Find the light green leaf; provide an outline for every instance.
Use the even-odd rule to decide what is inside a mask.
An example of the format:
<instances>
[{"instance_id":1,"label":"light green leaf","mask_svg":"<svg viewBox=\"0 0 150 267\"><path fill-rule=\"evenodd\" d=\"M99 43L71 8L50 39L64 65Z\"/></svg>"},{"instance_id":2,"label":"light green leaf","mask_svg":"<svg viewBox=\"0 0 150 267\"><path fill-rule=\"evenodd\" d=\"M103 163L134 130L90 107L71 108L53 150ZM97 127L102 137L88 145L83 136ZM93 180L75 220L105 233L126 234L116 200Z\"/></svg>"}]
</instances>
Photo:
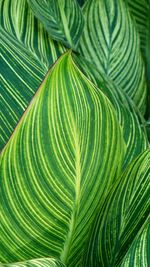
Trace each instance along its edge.
<instances>
[{"instance_id":1,"label":"light green leaf","mask_svg":"<svg viewBox=\"0 0 150 267\"><path fill-rule=\"evenodd\" d=\"M133 100L138 108L144 113L146 106L145 107L146 97L146 88L144 67L140 51L140 47L138 35L126 6L122 0L87 0L83 8L83 11L85 19L85 25L81 40L80 41L80 52L88 61L94 63L98 70L104 73L129 95Z\"/></svg>"},{"instance_id":2,"label":"light green leaf","mask_svg":"<svg viewBox=\"0 0 150 267\"><path fill-rule=\"evenodd\" d=\"M74 48L77 46L80 36L81 35L83 30L84 22L83 16L79 5L78 4L76 0L42 0L44 1L38 0L28 0L29 3L35 15L43 24L46 29L53 39L59 41L63 43L69 47Z\"/></svg>"},{"instance_id":3,"label":"light green leaf","mask_svg":"<svg viewBox=\"0 0 150 267\"><path fill-rule=\"evenodd\" d=\"M21 116L25 110L43 79L50 65L53 64L64 50L64 48L50 39L50 38L42 26L33 15L26 1L18 0L19 1L5 0L6 1L1 0L0 5L1 14L0 21L0 47L1 59L0 57L1 75L0 85L1 89L0 110L0 151L8 140Z\"/></svg>"},{"instance_id":4,"label":"light green leaf","mask_svg":"<svg viewBox=\"0 0 150 267\"><path fill-rule=\"evenodd\" d=\"M123 259L141 230L143 229L143 225L147 223L150 219L149 215L150 207L150 149L147 149L144 153L140 154L138 158L130 164L116 184L117 185L113 186L107 198L103 207L100 211L91 229L92 231L86 257L84 256L85 259L84 266L89 267L105 266L118 267L122 263ZM137 266L135 257L135 263L131 266Z\"/></svg>"},{"instance_id":5,"label":"light green leaf","mask_svg":"<svg viewBox=\"0 0 150 267\"><path fill-rule=\"evenodd\" d=\"M149 267L150 265L150 222L144 226L142 230L139 234L134 241L125 257L124 256L123 262L121 265L121 267L135 267L133 266L140 267Z\"/></svg>"},{"instance_id":6,"label":"light green leaf","mask_svg":"<svg viewBox=\"0 0 150 267\"><path fill-rule=\"evenodd\" d=\"M123 91L111 81L110 81L106 75L98 71L95 66L94 66L81 57L82 56L76 55L78 56L74 56L75 60L79 67L82 71L97 87L99 89L107 96L113 105L115 109L117 117L122 129L125 142L127 147L126 152L124 159L123 167L125 167L142 152L149 147L148 138L146 133L146 129L145 124L146 123L136 108L133 102L127 95L124 91Z\"/></svg>"},{"instance_id":7,"label":"light green leaf","mask_svg":"<svg viewBox=\"0 0 150 267\"><path fill-rule=\"evenodd\" d=\"M51 258L37 258L39 259L34 259L22 262L11 263L5 264L1 264L0 262L0 267L64 267L66 266L59 261L55 259Z\"/></svg>"},{"instance_id":8,"label":"light green leaf","mask_svg":"<svg viewBox=\"0 0 150 267\"><path fill-rule=\"evenodd\" d=\"M71 266L76 266L80 258L90 227L95 215L113 182L120 173L124 152L124 143L119 125L112 105L103 93L97 90L93 84L80 72L69 53L62 56L47 75L14 132L11 138L2 152L0 169L1 183L1 205L2 215L1 224L2 228L1 235L1 248L0 257L3 262L21 261L29 258L46 257L50 255L60 259Z\"/></svg>"}]
</instances>

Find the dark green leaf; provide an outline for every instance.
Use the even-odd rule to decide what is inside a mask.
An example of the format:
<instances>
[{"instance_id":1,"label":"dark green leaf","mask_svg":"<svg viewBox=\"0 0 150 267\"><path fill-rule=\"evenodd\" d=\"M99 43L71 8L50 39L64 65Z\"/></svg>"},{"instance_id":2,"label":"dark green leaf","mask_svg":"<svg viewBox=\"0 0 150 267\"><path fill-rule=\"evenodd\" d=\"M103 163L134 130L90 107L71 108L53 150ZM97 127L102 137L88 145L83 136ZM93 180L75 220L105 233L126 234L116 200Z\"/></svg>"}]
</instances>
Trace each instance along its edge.
<instances>
[{"instance_id":1,"label":"dark green leaf","mask_svg":"<svg viewBox=\"0 0 150 267\"><path fill-rule=\"evenodd\" d=\"M69 47L74 48L77 46L80 36L81 35L83 30L84 22L83 16L80 8L76 0L28 0L31 7L35 15L43 24L46 29L53 39L61 42Z\"/></svg>"},{"instance_id":2,"label":"dark green leaf","mask_svg":"<svg viewBox=\"0 0 150 267\"><path fill-rule=\"evenodd\" d=\"M43 79L50 65L52 65L64 50L62 46L52 40L42 26L33 15L26 1L18 0L19 1L7 0L2 0L0 3L0 7L2 16L0 18L0 51L2 55L0 59L1 73L2 77L0 81L1 92L0 107L0 151L8 140L21 116L25 110Z\"/></svg>"},{"instance_id":3,"label":"dark green leaf","mask_svg":"<svg viewBox=\"0 0 150 267\"><path fill-rule=\"evenodd\" d=\"M146 69L146 74L148 86L147 108L147 112L146 117L150 116L150 1L148 0L125 0L127 3L129 7L129 9L136 24L140 37L140 43L141 49L145 63Z\"/></svg>"},{"instance_id":4,"label":"dark green leaf","mask_svg":"<svg viewBox=\"0 0 150 267\"><path fill-rule=\"evenodd\" d=\"M145 224L142 230L137 236L133 242L129 250L125 256L121 265L121 267L135 267L133 266L140 267L149 267L150 265L150 220L149 222Z\"/></svg>"}]
</instances>

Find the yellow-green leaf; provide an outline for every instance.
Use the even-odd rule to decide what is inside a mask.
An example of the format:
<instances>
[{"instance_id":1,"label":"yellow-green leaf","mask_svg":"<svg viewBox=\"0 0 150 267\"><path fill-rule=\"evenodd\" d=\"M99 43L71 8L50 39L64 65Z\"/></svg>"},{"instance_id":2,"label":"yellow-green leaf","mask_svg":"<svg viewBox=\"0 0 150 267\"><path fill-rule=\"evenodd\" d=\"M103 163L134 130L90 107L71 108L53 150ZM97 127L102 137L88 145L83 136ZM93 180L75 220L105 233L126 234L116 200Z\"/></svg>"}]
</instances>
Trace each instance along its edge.
<instances>
[{"instance_id":1,"label":"yellow-green leaf","mask_svg":"<svg viewBox=\"0 0 150 267\"><path fill-rule=\"evenodd\" d=\"M149 146L148 137L146 132L145 121L136 107L133 102L124 91L120 90L119 86L115 86L114 82L109 79L106 75L97 70L97 68L85 60L85 59L78 55L74 55L75 60L77 64L82 71L97 87L100 90L108 97L115 109L118 120L121 126L123 135L126 145L126 153L124 159L123 167L125 167L133 160L142 152L146 150Z\"/></svg>"},{"instance_id":2,"label":"yellow-green leaf","mask_svg":"<svg viewBox=\"0 0 150 267\"><path fill-rule=\"evenodd\" d=\"M139 238L139 233L142 231L145 224L149 223L150 219L150 179L150 149L148 149L138 156L127 168L120 178L112 188L104 204L91 228L90 241L86 252L87 256L84 255L84 266L88 267L107 266L116 267L120 266L124 259L126 259L126 254L132 254L132 245L133 247L133 257L134 253L134 246L140 241L134 241ZM137 256L131 259L131 266L139 266L137 263ZM145 243L145 248L141 250L147 252L150 243ZM139 257L144 257L144 255L139 254ZM142 239L140 243L142 246ZM138 247L136 252L138 254Z\"/></svg>"},{"instance_id":3,"label":"yellow-green leaf","mask_svg":"<svg viewBox=\"0 0 150 267\"><path fill-rule=\"evenodd\" d=\"M2 226L0 259L4 262L10 262L26 260L30 258L45 257L53 257L60 258L62 262L76 266L80 260L80 256L87 238L90 226L95 216L95 211L99 209L110 187L120 173L125 148L121 130L113 107L106 96L101 92L82 74L73 61L70 52L61 57L49 72L26 111L6 146L3 150L1 156L0 174L1 178L1 209L2 213L1 226Z\"/></svg>"},{"instance_id":4,"label":"yellow-green leaf","mask_svg":"<svg viewBox=\"0 0 150 267\"><path fill-rule=\"evenodd\" d=\"M65 267L65 265L60 262L60 261L53 258L36 258L38 259L34 259L22 262L17 262L13 263L1 264L0 262L0 267Z\"/></svg>"}]
</instances>

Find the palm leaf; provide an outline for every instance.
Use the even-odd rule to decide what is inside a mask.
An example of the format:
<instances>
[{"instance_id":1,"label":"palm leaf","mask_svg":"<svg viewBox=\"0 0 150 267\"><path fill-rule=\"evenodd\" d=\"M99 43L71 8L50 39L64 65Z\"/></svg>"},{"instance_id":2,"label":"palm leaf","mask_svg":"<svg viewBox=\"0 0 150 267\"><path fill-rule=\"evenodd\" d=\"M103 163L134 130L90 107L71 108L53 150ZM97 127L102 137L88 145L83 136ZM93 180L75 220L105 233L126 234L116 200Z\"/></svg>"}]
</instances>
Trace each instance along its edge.
<instances>
[{"instance_id":1,"label":"palm leaf","mask_svg":"<svg viewBox=\"0 0 150 267\"><path fill-rule=\"evenodd\" d=\"M2 55L0 60L2 78L0 82L1 91L0 110L0 151L8 140L21 116L26 109L36 91L44 77L47 71L49 66L53 64L63 51L64 48L52 40L48 35L42 26L33 15L26 1L18 0L19 1L5 0L0 2L1 15L0 20L1 29L0 27L0 48Z\"/></svg>"},{"instance_id":2,"label":"palm leaf","mask_svg":"<svg viewBox=\"0 0 150 267\"><path fill-rule=\"evenodd\" d=\"M110 186L120 173L124 152L124 143L119 125L112 105L102 92L98 91L94 86L79 70L73 61L70 52L61 57L57 63L47 75L6 146L3 150L1 156L1 179L2 219L1 248L0 257L3 262L8 262L20 261L32 258L53 256L72 266L78 265L90 225L94 218L96 210L99 208L105 197Z\"/></svg>"},{"instance_id":3,"label":"palm leaf","mask_svg":"<svg viewBox=\"0 0 150 267\"><path fill-rule=\"evenodd\" d=\"M121 265L121 267L128 267L132 266L141 267L146 267L150 266L150 223L147 223L139 234L134 241L125 257L124 256L123 262Z\"/></svg>"},{"instance_id":4,"label":"palm leaf","mask_svg":"<svg viewBox=\"0 0 150 267\"><path fill-rule=\"evenodd\" d=\"M139 155L137 159L126 169L121 178L112 189L103 207L100 211L94 224L92 227L92 232L90 236L90 240L87 252L87 256L83 266L89 266L93 267L98 266L108 266L115 267L120 266L125 256L132 248L134 240L138 237L139 233L143 228L143 226L149 222L150 198L149 199L150 191L150 149L147 149L146 151ZM137 262L136 257L132 259L132 266L139 266L135 263ZM148 244L145 245L145 250L149 249L147 248Z\"/></svg>"},{"instance_id":5,"label":"palm leaf","mask_svg":"<svg viewBox=\"0 0 150 267\"><path fill-rule=\"evenodd\" d=\"M79 67L86 76L107 96L113 105L116 111L117 117L122 129L125 142L127 147L126 152L124 159L123 167L125 167L133 160L142 152L149 147L148 138L146 132L145 121L140 114L132 101L125 92L121 91L113 82L109 80L107 76L98 71L95 66L94 66L78 55L74 55L74 58Z\"/></svg>"},{"instance_id":6,"label":"palm leaf","mask_svg":"<svg viewBox=\"0 0 150 267\"><path fill-rule=\"evenodd\" d=\"M22 262L13 263L3 264L0 263L0 267L64 267L66 266L59 261L55 259L51 258L41 258L39 259L34 259Z\"/></svg>"},{"instance_id":7,"label":"palm leaf","mask_svg":"<svg viewBox=\"0 0 150 267\"><path fill-rule=\"evenodd\" d=\"M83 11L85 19L85 25L81 40L80 41L80 52L88 61L93 63L97 67L99 71L104 73L112 80L130 96L138 107L144 113L145 109L146 95L146 88L144 68L140 50L139 38L129 13L125 5L122 0L94 0L96 1L87 0L83 8Z\"/></svg>"},{"instance_id":8,"label":"palm leaf","mask_svg":"<svg viewBox=\"0 0 150 267\"><path fill-rule=\"evenodd\" d=\"M36 0L28 0L31 7L35 15L43 24L53 39L59 41L72 48L75 48L77 45L81 34L83 30L83 28L84 22L82 13L80 8L76 0L48 0L44 1Z\"/></svg>"}]
</instances>

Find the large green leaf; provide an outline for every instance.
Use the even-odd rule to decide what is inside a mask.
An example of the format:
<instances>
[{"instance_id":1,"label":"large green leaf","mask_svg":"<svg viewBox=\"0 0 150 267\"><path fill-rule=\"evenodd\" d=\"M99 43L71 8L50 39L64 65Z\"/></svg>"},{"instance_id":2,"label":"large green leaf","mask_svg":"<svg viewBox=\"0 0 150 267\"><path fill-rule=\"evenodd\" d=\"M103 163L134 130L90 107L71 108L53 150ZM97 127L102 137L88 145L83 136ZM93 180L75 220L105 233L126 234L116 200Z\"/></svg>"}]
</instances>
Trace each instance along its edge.
<instances>
[{"instance_id":1,"label":"large green leaf","mask_svg":"<svg viewBox=\"0 0 150 267\"><path fill-rule=\"evenodd\" d=\"M81 34L83 30L84 22L83 16L80 8L76 0L42 0L44 1L38 0L28 0L31 7L35 15L43 24L52 38L58 41L60 41L66 45L74 49L77 45Z\"/></svg>"},{"instance_id":2,"label":"large green leaf","mask_svg":"<svg viewBox=\"0 0 150 267\"><path fill-rule=\"evenodd\" d=\"M18 0L19 1L5 0L1 0L0 5L1 14L0 21L0 51L2 55L0 61L2 79L0 80L1 94L2 96L0 102L0 151L8 140L21 116L26 109L28 105L40 84L50 65L55 62L58 57L62 52L64 50L62 46L51 40L50 38L42 26L33 15L26 1Z\"/></svg>"},{"instance_id":3,"label":"large green leaf","mask_svg":"<svg viewBox=\"0 0 150 267\"><path fill-rule=\"evenodd\" d=\"M85 25L81 40L80 41L80 52L86 59L94 64L98 69L100 71L106 74L110 79L114 81L116 85L125 90L142 112L145 112L146 92L146 88L144 67L140 51L140 47L138 35L126 6L122 0L87 0L83 8L83 11L85 19Z\"/></svg>"},{"instance_id":4,"label":"large green leaf","mask_svg":"<svg viewBox=\"0 0 150 267\"><path fill-rule=\"evenodd\" d=\"M1 178L1 205L2 215L1 224L2 228L1 235L1 248L0 257L3 262L10 262L32 258L51 256L59 258L70 266L76 266L80 260L82 252L90 226L94 218L96 210L99 209L111 185L120 173L124 152L124 143L115 112L107 97L94 86L77 68L70 53L62 56L46 77L29 106L6 146L3 150L1 156L0 174Z\"/></svg>"},{"instance_id":5,"label":"large green leaf","mask_svg":"<svg viewBox=\"0 0 150 267\"><path fill-rule=\"evenodd\" d=\"M123 174L121 178L112 189L109 194L102 209L100 211L92 227L92 231L88 248L87 253L87 257L84 256L85 259L84 266L89 267L87 266L95 267L99 266L103 267L104 266L119 267L124 257L132 245L134 241L138 236L144 225L149 222L150 218L150 197L150 149L148 149L139 156L126 170ZM139 266L135 264L137 261L135 256L131 266ZM145 252L148 248L148 244L145 244Z\"/></svg>"},{"instance_id":6,"label":"large green leaf","mask_svg":"<svg viewBox=\"0 0 150 267\"><path fill-rule=\"evenodd\" d=\"M149 147L148 138L146 132L146 128L144 124L146 123L139 113L131 99L127 96L125 92L121 91L113 82L109 80L107 76L98 71L95 66L94 66L78 55L75 55L74 58L79 67L86 76L107 96L113 105L116 111L117 117L123 131L123 134L126 145L127 146L126 153L124 160L124 167L128 165L131 161L147 148Z\"/></svg>"},{"instance_id":7,"label":"large green leaf","mask_svg":"<svg viewBox=\"0 0 150 267\"><path fill-rule=\"evenodd\" d=\"M121 267L135 267L133 266L140 267L149 267L150 265L150 222L148 222L139 234L134 241L125 257L124 256L123 262L121 265Z\"/></svg>"},{"instance_id":8,"label":"large green leaf","mask_svg":"<svg viewBox=\"0 0 150 267\"><path fill-rule=\"evenodd\" d=\"M38 259L34 259L22 262L11 263L5 264L1 264L0 262L0 267L64 267L66 266L59 261L55 259L51 258L40 258Z\"/></svg>"}]
</instances>

